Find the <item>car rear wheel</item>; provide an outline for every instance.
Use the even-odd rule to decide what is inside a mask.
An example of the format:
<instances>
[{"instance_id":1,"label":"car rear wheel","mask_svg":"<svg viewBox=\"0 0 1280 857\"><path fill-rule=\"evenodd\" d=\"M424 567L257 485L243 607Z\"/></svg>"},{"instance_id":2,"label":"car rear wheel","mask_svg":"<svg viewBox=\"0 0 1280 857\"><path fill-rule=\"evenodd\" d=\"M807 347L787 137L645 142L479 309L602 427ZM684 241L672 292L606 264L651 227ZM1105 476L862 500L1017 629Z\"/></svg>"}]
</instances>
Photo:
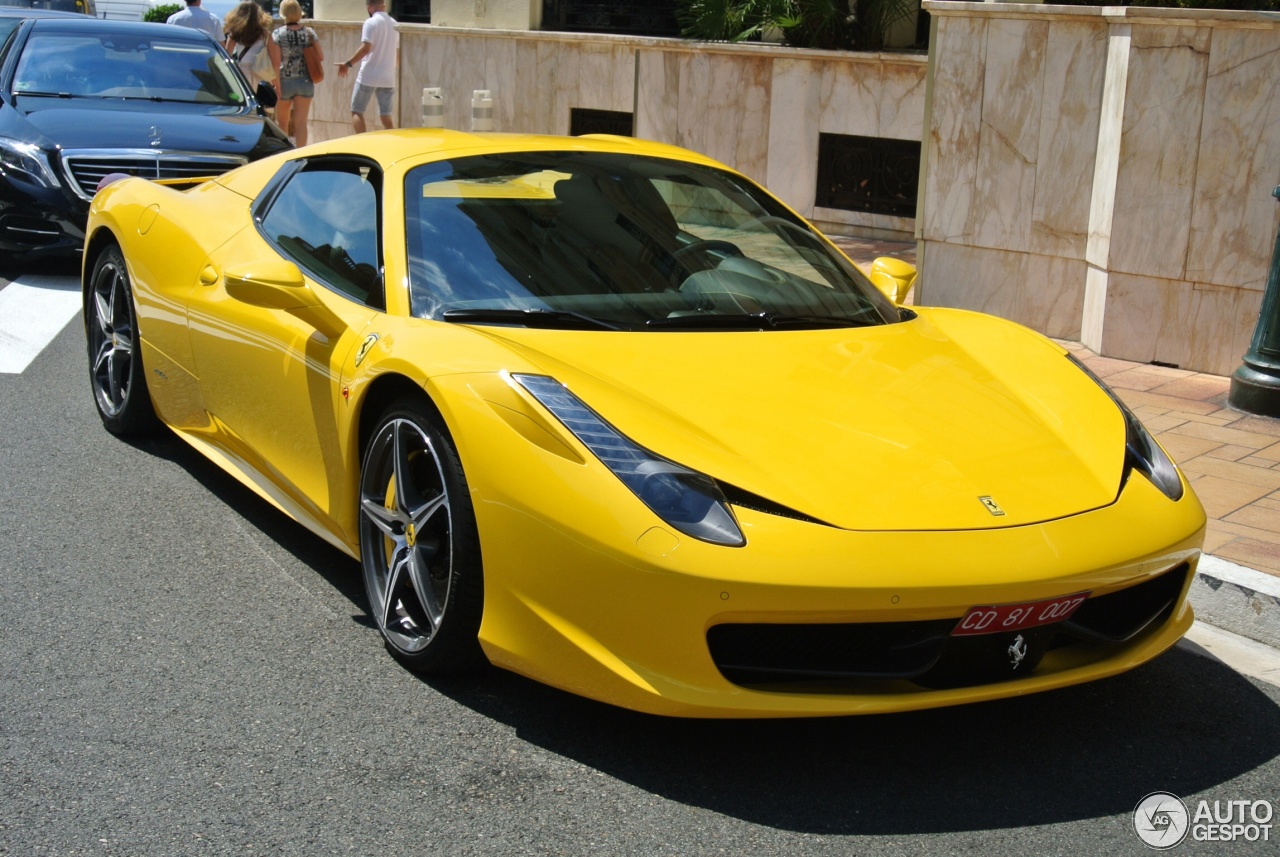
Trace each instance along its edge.
<instances>
[{"instance_id":1,"label":"car rear wheel","mask_svg":"<svg viewBox=\"0 0 1280 857\"><path fill-rule=\"evenodd\" d=\"M461 672L484 662L477 639L482 611L483 593L480 545L466 480L455 448L438 416L424 403L415 399L400 399L383 414L365 449L360 484L360 540L364 581L371 616L395 658L415 671L438 674Z\"/></svg>"},{"instance_id":2,"label":"car rear wheel","mask_svg":"<svg viewBox=\"0 0 1280 857\"><path fill-rule=\"evenodd\" d=\"M111 244L101 252L94 263L89 286L84 295L84 308L90 373L95 403L104 426L114 434L123 436L143 434L155 427L157 420L147 386L142 364L131 285L125 261L118 245Z\"/></svg>"}]
</instances>

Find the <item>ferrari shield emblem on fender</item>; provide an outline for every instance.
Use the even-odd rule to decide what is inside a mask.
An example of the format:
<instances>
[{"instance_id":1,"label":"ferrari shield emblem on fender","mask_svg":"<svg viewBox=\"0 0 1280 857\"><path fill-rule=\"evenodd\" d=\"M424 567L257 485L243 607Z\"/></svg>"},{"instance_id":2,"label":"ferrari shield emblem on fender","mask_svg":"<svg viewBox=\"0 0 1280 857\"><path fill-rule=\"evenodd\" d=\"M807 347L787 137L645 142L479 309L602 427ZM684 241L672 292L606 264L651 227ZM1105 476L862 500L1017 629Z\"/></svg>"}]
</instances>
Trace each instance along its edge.
<instances>
[{"instance_id":1,"label":"ferrari shield emblem on fender","mask_svg":"<svg viewBox=\"0 0 1280 857\"><path fill-rule=\"evenodd\" d=\"M995 502L991 496L979 496L979 500L991 515L999 517L1006 514L1004 510Z\"/></svg>"},{"instance_id":2,"label":"ferrari shield emblem on fender","mask_svg":"<svg viewBox=\"0 0 1280 857\"><path fill-rule=\"evenodd\" d=\"M355 356L355 366L358 367L366 357L369 351L379 338L379 334L370 334L362 342Z\"/></svg>"}]
</instances>

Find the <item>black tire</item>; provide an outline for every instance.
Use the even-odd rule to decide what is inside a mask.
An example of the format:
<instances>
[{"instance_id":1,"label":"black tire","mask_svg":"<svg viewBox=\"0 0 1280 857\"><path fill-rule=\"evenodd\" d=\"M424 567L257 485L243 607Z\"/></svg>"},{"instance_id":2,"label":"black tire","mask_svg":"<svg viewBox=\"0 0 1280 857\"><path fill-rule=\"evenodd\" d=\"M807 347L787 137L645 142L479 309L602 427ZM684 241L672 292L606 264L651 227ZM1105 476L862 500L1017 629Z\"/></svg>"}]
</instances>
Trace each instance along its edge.
<instances>
[{"instance_id":1,"label":"black tire","mask_svg":"<svg viewBox=\"0 0 1280 857\"><path fill-rule=\"evenodd\" d=\"M360 484L360 536L362 568L370 616L394 658L416 672L441 675L468 671L486 663L477 639L483 608L483 579L480 544L466 480L455 447L438 415L423 400L402 397L383 413L364 450Z\"/></svg>"},{"instance_id":2,"label":"black tire","mask_svg":"<svg viewBox=\"0 0 1280 857\"><path fill-rule=\"evenodd\" d=\"M159 424L150 396L144 371L130 279L122 252L116 244L110 244L101 251L94 263L88 286L84 293L84 310L90 377L96 407L105 428L117 436L136 436L151 433Z\"/></svg>"}]
</instances>

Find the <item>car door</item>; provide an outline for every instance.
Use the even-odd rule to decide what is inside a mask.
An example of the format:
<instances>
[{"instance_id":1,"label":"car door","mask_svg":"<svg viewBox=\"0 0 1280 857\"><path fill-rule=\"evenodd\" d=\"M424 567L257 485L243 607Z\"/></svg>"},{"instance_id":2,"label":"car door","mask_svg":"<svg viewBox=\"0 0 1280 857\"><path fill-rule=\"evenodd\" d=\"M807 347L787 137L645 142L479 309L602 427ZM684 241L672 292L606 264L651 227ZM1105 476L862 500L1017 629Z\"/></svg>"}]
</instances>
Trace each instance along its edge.
<instances>
[{"instance_id":1,"label":"car door","mask_svg":"<svg viewBox=\"0 0 1280 857\"><path fill-rule=\"evenodd\" d=\"M381 175L375 165L362 159L329 157L296 162L253 205L254 225L214 251L189 305L189 326L192 349L206 405L214 419L219 442L270 482L259 486L276 500L281 489L325 530L356 540L335 521L335 509L353 477L341 439L348 409L341 393L342 367L383 305L380 214Z\"/></svg>"}]
</instances>

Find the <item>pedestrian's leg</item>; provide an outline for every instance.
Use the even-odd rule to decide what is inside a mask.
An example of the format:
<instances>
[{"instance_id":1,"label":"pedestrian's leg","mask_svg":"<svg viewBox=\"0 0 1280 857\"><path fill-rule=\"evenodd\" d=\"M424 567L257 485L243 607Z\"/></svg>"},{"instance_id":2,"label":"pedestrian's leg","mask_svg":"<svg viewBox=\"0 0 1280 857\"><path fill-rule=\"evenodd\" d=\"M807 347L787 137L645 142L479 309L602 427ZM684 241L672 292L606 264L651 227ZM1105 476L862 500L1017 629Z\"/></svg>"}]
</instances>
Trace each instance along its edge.
<instances>
[{"instance_id":1,"label":"pedestrian's leg","mask_svg":"<svg viewBox=\"0 0 1280 857\"><path fill-rule=\"evenodd\" d=\"M289 135L289 125L292 106L290 101L281 99L276 106L276 122L285 133Z\"/></svg>"},{"instance_id":2,"label":"pedestrian's leg","mask_svg":"<svg viewBox=\"0 0 1280 857\"><path fill-rule=\"evenodd\" d=\"M366 125L364 117L362 114L352 113L352 123L355 133L362 133L366 131Z\"/></svg>"},{"instance_id":3,"label":"pedestrian's leg","mask_svg":"<svg viewBox=\"0 0 1280 857\"><path fill-rule=\"evenodd\" d=\"M390 87L380 87L376 91L380 119L383 127L387 129L392 129L394 125L392 117L394 89Z\"/></svg>"},{"instance_id":4,"label":"pedestrian's leg","mask_svg":"<svg viewBox=\"0 0 1280 857\"><path fill-rule=\"evenodd\" d=\"M298 146L306 145L308 141L308 134L307 125L311 98L297 97L294 101L295 106L293 118L296 142Z\"/></svg>"}]
</instances>

